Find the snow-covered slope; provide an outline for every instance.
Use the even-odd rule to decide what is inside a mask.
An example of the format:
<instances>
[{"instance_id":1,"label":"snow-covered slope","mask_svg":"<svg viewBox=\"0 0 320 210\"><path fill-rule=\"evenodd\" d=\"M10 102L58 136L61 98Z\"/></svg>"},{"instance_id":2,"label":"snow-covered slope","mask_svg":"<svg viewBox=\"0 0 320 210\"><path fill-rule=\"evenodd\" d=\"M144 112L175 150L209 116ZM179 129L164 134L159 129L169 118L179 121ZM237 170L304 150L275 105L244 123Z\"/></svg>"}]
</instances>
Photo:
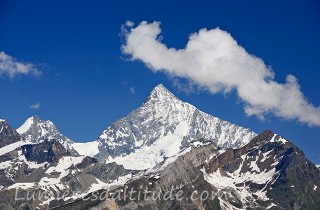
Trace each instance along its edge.
<instances>
[{"instance_id":1,"label":"snow-covered slope","mask_svg":"<svg viewBox=\"0 0 320 210\"><path fill-rule=\"evenodd\" d=\"M98 148L99 146L99 142L97 141L92 141L94 142L77 143L73 143L72 145L75 150L81 155L89 156L92 157L98 154L99 152Z\"/></svg>"},{"instance_id":2,"label":"snow-covered slope","mask_svg":"<svg viewBox=\"0 0 320 210\"><path fill-rule=\"evenodd\" d=\"M14 150L17 148L22 146L23 145L28 144L25 141L21 140L16 142L15 142L11 144L4 146L0 148L0 156L1 156Z\"/></svg>"},{"instance_id":3,"label":"snow-covered slope","mask_svg":"<svg viewBox=\"0 0 320 210\"><path fill-rule=\"evenodd\" d=\"M48 120L43 120L41 119L37 116L32 116L25 121L25 123L18 128L17 131L26 141L34 143L38 143L43 141L45 140L49 140L49 141L54 139L58 141L67 149L71 152L76 153L72 145L74 142L67 137L60 133L60 132L56 126L54 125L52 121Z\"/></svg>"},{"instance_id":4,"label":"snow-covered slope","mask_svg":"<svg viewBox=\"0 0 320 210\"><path fill-rule=\"evenodd\" d=\"M188 147L190 141L193 141L201 138L212 141L223 148L237 148L244 145L256 135L256 134L248 129L235 125L212 116L201 111L188 103L181 101L169 91L161 84L152 90L150 95L145 103L137 109L133 111L127 116L115 122L104 130L98 139L99 144L99 154L96 156L101 160L114 161L119 164L123 164L126 168L135 169L146 169L154 166L165 158L173 155L179 153L182 148Z\"/></svg>"}]
</instances>

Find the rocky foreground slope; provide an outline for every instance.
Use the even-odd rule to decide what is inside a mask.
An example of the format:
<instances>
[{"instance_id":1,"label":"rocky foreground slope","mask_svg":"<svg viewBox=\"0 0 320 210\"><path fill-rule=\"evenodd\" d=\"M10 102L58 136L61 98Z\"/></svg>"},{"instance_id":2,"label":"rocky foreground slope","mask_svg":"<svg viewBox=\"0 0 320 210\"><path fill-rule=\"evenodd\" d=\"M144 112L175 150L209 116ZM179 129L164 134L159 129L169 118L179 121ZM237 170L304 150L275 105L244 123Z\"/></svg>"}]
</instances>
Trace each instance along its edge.
<instances>
[{"instance_id":1,"label":"rocky foreground slope","mask_svg":"<svg viewBox=\"0 0 320 210\"><path fill-rule=\"evenodd\" d=\"M193 146L174 158L170 158L155 167L144 172L143 176L137 177L120 187L109 192L109 199L93 204L96 194L101 195L103 190L95 194L88 195L88 201L84 203L80 200L58 208L61 209L129 209L227 209L320 209L320 182L319 178L320 172L314 164L307 160L302 151L287 140L267 130L253 139L246 145L238 149L230 149L222 150L214 144L203 146ZM165 199L166 192L172 195L173 199ZM135 192L130 200L129 189L133 189ZM118 192L120 197L116 196Z\"/></svg>"}]
</instances>

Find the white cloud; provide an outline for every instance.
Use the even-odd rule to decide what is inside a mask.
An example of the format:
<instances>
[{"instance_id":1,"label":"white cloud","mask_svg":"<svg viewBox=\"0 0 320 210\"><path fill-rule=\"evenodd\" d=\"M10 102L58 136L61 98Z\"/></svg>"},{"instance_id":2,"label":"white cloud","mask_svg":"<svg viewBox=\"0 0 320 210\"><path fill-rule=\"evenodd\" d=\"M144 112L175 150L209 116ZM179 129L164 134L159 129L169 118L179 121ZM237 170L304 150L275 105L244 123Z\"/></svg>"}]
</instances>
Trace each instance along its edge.
<instances>
[{"instance_id":1,"label":"white cloud","mask_svg":"<svg viewBox=\"0 0 320 210\"><path fill-rule=\"evenodd\" d=\"M134 87L130 87L129 90L132 95L135 95L136 93L136 88Z\"/></svg>"},{"instance_id":2,"label":"white cloud","mask_svg":"<svg viewBox=\"0 0 320 210\"><path fill-rule=\"evenodd\" d=\"M134 26L134 22L133 22L129 20L127 21L126 21L125 25L129 27L133 27Z\"/></svg>"},{"instance_id":3,"label":"white cloud","mask_svg":"<svg viewBox=\"0 0 320 210\"><path fill-rule=\"evenodd\" d=\"M30 74L37 77L41 75L42 73L43 72L39 71L35 65L30 63L22 62L17 61L17 59L9 55L2 51L1 53L0 51L0 76L2 75L6 75L10 77L11 79L15 77L16 75L21 74L26 75Z\"/></svg>"},{"instance_id":4,"label":"white cloud","mask_svg":"<svg viewBox=\"0 0 320 210\"><path fill-rule=\"evenodd\" d=\"M33 104L29 107L32 109L36 110L40 108L40 103L38 102Z\"/></svg>"},{"instance_id":5,"label":"white cloud","mask_svg":"<svg viewBox=\"0 0 320 210\"><path fill-rule=\"evenodd\" d=\"M172 76L180 78L185 78L200 88L209 90L212 94L220 92L227 93L232 90L236 90L238 97L244 102L244 111L248 116L255 115L262 119L268 113L272 113L277 116L286 119L296 119L309 125L313 125L320 126L320 108L309 103L301 91L297 79L291 75L287 75L286 82L282 84L274 80L275 74L271 68L266 66L262 59L250 54L241 46L237 43L229 33L218 28L209 30L207 29L200 29L198 33L191 34L188 43L184 49L169 48L160 41L161 30L159 22L148 23L144 21L134 28L126 26L126 30L123 30L124 42L122 49L123 53L131 56L133 60L139 60L145 63L153 72L164 72Z\"/></svg>"}]
</instances>

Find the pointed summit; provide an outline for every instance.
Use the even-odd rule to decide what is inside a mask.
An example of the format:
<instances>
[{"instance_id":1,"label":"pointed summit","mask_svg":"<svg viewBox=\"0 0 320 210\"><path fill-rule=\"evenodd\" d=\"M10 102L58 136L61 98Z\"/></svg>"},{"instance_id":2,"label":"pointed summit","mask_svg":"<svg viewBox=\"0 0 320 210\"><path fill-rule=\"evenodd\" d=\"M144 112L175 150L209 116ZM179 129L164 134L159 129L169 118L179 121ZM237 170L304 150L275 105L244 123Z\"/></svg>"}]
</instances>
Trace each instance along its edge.
<instances>
[{"instance_id":1,"label":"pointed summit","mask_svg":"<svg viewBox=\"0 0 320 210\"><path fill-rule=\"evenodd\" d=\"M34 121L41 121L41 120L37 115L34 115L28 119L32 119Z\"/></svg>"},{"instance_id":2,"label":"pointed summit","mask_svg":"<svg viewBox=\"0 0 320 210\"><path fill-rule=\"evenodd\" d=\"M176 96L172 93L165 87L161 83L157 85L151 92L148 98L148 100L153 99L158 99L160 100L170 98L176 98Z\"/></svg>"},{"instance_id":3,"label":"pointed summit","mask_svg":"<svg viewBox=\"0 0 320 210\"><path fill-rule=\"evenodd\" d=\"M56 126L49 120L44 120L40 119L37 115L33 115L35 116L30 117L25 121L23 125L20 126L17 130L17 131L19 134L23 134L27 132L34 127L44 127L44 128L46 131L49 127L52 130L57 130ZM42 132L44 131L42 130L41 130Z\"/></svg>"}]
</instances>

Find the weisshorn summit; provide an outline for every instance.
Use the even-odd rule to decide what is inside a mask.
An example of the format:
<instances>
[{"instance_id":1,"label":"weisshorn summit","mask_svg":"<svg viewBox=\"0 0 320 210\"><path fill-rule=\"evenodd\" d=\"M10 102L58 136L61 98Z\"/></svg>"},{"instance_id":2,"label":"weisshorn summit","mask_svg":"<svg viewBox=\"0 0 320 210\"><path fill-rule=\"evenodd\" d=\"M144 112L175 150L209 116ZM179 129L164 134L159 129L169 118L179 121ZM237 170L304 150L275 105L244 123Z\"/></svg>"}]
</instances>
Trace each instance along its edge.
<instances>
[{"instance_id":1,"label":"weisshorn summit","mask_svg":"<svg viewBox=\"0 0 320 210\"><path fill-rule=\"evenodd\" d=\"M43 120L36 116L28 118L24 124L16 130L5 119L0 119L0 209L82 209L149 209L227 209L320 209L320 170L304 156L303 152L288 140L269 130L257 134L246 128L238 126L205 113L193 106L180 100L160 84L152 90L151 94L143 104L125 117L118 120L106 128L94 142L78 143L61 134L56 126L49 120Z\"/></svg>"}]
</instances>

